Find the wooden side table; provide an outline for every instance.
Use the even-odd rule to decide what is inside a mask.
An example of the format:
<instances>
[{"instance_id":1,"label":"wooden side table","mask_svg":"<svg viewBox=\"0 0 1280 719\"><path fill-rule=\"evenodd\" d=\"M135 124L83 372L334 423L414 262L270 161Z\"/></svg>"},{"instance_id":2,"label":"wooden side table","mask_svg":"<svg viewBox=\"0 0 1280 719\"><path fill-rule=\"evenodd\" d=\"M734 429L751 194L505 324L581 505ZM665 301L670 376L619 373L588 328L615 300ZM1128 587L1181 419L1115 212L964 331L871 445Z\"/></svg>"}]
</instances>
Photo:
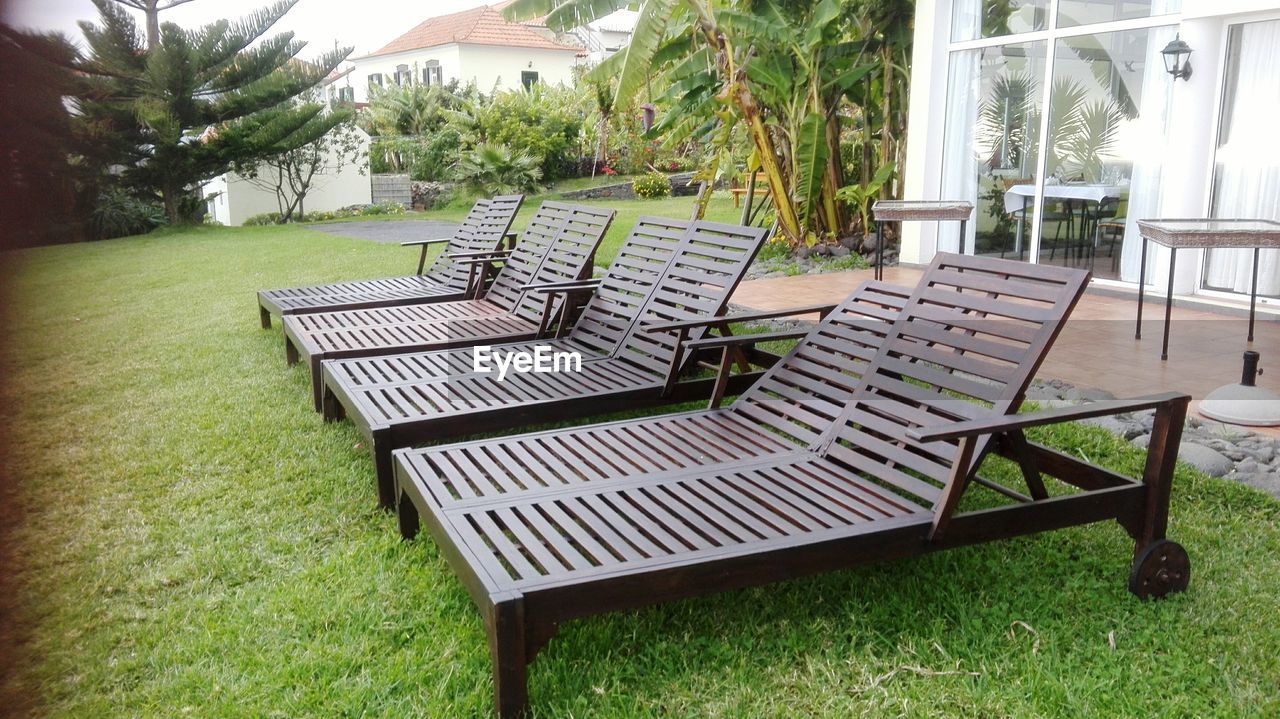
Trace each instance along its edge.
<instances>
[{"instance_id":1,"label":"wooden side table","mask_svg":"<svg viewBox=\"0 0 1280 719\"><path fill-rule=\"evenodd\" d=\"M883 280L883 258L885 242L884 223L891 221L959 221L962 244L967 222L973 213L973 205L967 201L895 200L891 201L876 201L871 208L877 227L877 258L875 268L875 280Z\"/></svg>"},{"instance_id":2,"label":"wooden side table","mask_svg":"<svg viewBox=\"0 0 1280 719\"><path fill-rule=\"evenodd\" d=\"M1167 287L1161 359L1167 361L1176 253L1178 249L1254 249L1247 342L1253 342L1256 308L1259 256L1260 250L1266 248L1280 248L1280 222L1260 219L1154 219L1137 221L1142 240L1137 319L1134 339L1141 339L1141 327L1145 288L1146 262L1148 242L1154 242L1170 249L1169 278Z\"/></svg>"}]
</instances>

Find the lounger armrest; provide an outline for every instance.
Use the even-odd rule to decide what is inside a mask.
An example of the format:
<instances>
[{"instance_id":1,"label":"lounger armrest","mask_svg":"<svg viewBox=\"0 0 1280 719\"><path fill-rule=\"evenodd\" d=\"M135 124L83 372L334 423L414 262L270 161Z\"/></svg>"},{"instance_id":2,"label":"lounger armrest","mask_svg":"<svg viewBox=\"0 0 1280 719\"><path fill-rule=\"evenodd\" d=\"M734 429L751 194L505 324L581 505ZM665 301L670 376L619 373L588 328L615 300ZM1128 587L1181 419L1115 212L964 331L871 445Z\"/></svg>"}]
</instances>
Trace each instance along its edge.
<instances>
[{"instance_id":1,"label":"lounger armrest","mask_svg":"<svg viewBox=\"0 0 1280 719\"><path fill-rule=\"evenodd\" d=\"M505 242L508 250L514 249L517 242L518 236L517 232L511 231L513 232L508 232L503 235L503 239Z\"/></svg>"},{"instance_id":2,"label":"lounger armrest","mask_svg":"<svg viewBox=\"0 0 1280 719\"><path fill-rule=\"evenodd\" d=\"M509 250L488 250L484 251L475 251L451 253L447 256L452 259L462 261L480 259L487 261L498 259L504 259L513 253Z\"/></svg>"},{"instance_id":3,"label":"lounger armrest","mask_svg":"<svg viewBox=\"0 0 1280 719\"><path fill-rule=\"evenodd\" d=\"M802 338L808 334L808 330L798 329L796 330L751 334L710 337L685 342L683 347L694 351L704 349L708 349L781 340L796 339Z\"/></svg>"},{"instance_id":4,"label":"lounger armrest","mask_svg":"<svg viewBox=\"0 0 1280 719\"><path fill-rule=\"evenodd\" d=\"M657 323L644 327L644 331L651 332L663 332L740 322L757 321L804 314L818 313L823 318L838 306L834 304L820 304L769 311L718 316L663 323Z\"/></svg>"},{"instance_id":5,"label":"lounger armrest","mask_svg":"<svg viewBox=\"0 0 1280 719\"><path fill-rule=\"evenodd\" d=\"M1130 399L1097 401L1081 405L1014 415L970 420L932 427L921 427L907 431L907 437L920 442L944 441L1016 431L1034 427L1085 419L1153 409L1169 404L1190 401L1189 395L1173 392L1168 392Z\"/></svg>"},{"instance_id":6,"label":"lounger armrest","mask_svg":"<svg viewBox=\"0 0 1280 719\"><path fill-rule=\"evenodd\" d=\"M421 250L416 273L420 275L423 273L428 250L431 245L442 243L448 243L451 238L438 238L434 239L429 239L409 241L400 243L402 247L415 246L420 246Z\"/></svg>"},{"instance_id":7,"label":"lounger armrest","mask_svg":"<svg viewBox=\"0 0 1280 719\"><path fill-rule=\"evenodd\" d=\"M553 283L529 284L522 287L524 291L546 294L562 293L584 291L593 291L599 287L602 281L598 279L571 281Z\"/></svg>"}]
</instances>

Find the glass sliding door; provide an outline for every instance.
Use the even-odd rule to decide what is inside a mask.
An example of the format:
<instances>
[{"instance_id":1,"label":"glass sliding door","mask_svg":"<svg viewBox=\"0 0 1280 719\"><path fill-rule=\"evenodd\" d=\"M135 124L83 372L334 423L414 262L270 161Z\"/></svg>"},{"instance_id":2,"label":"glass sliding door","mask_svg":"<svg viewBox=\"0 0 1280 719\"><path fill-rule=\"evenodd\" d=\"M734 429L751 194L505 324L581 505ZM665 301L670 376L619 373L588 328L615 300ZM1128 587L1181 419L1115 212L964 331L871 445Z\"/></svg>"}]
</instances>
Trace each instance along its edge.
<instances>
[{"instance_id":1,"label":"glass sliding door","mask_svg":"<svg viewBox=\"0 0 1280 719\"><path fill-rule=\"evenodd\" d=\"M975 204L975 221L967 224L967 236L961 239L958 226L947 223L939 228L938 250L1005 256L1028 256L1030 210L1021 205L1007 206L1006 195L1018 187L1034 187L1037 179L1035 138L1040 124L1041 82L1045 73L1046 41L993 46L954 52L950 55L948 98L944 148L942 194L949 199L967 199Z\"/></svg>"},{"instance_id":2,"label":"glass sliding door","mask_svg":"<svg viewBox=\"0 0 1280 719\"><path fill-rule=\"evenodd\" d=\"M1048 141L1044 150L1044 181L1038 261L1089 267L1096 277L1137 280L1140 245L1135 219L1157 215L1162 158L1165 153L1167 111L1172 87L1158 51L1175 36L1172 28L1153 28L1064 37L1056 41L1048 113Z\"/></svg>"},{"instance_id":3,"label":"glass sliding door","mask_svg":"<svg viewBox=\"0 0 1280 719\"><path fill-rule=\"evenodd\" d=\"M1280 20L1232 25L1228 37L1227 63L1215 161L1212 212L1215 218L1254 218L1280 220L1280 144L1277 140L1276 124L1280 111ZM1213 250L1207 253L1203 275L1203 287L1239 293L1250 293L1253 269L1253 252L1249 250ZM1259 257L1258 290L1261 296L1280 297L1280 250L1263 250Z\"/></svg>"}]
</instances>

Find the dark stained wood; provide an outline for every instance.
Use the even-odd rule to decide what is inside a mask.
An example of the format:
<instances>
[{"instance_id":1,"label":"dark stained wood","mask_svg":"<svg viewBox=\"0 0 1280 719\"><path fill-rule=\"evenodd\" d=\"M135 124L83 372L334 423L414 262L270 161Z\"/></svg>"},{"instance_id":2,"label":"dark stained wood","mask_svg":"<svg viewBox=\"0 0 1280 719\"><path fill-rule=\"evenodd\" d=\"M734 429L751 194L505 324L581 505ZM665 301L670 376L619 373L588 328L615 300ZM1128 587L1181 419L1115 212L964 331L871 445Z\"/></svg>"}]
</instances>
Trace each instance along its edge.
<instances>
[{"instance_id":1,"label":"dark stained wood","mask_svg":"<svg viewBox=\"0 0 1280 719\"><path fill-rule=\"evenodd\" d=\"M692 316L712 316L721 313L767 235L766 230L644 216L636 223L571 331L554 339L494 345L493 352L529 352L539 345L557 352L578 352L583 359L581 371L510 375L501 381L494 375L473 372L471 350L442 351L323 363L321 407L327 419L347 416L364 432L375 458L380 503L389 507L395 500L389 457L394 448L482 431L507 430L532 422L547 422L628 408L645 402L653 405L684 401L694 389L723 393L730 388L726 379L714 390L707 381L692 381L677 390L666 383L668 368L687 369L695 359L696 349L682 345L678 337L649 332L649 325ZM524 290L537 297L564 295L596 284L559 281L523 286ZM698 327L691 335L701 339L707 327Z\"/></svg>"},{"instance_id":2,"label":"dark stained wood","mask_svg":"<svg viewBox=\"0 0 1280 719\"><path fill-rule=\"evenodd\" d=\"M504 264L482 298L286 316L283 320L287 359L294 355L306 359L311 373L314 406L318 412L323 410L321 365L324 360L389 355L534 339L543 325L543 297L525 290L526 286L583 279L590 274L591 259L614 218L615 211L548 201L543 203L524 231L519 245L504 259Z\"/></svg>"},{"instance_id":3,"label":"dark stained wood","mask_svg":"<svg viewBox=\"0 0 1280 719\"><path fill-rule=\"evenodd\" d=\"M437 243L434 239L402 243L422 247L416 275L285 289L258 291L258 300L261 325L269 329L272 315L285 315L391 306L430 302L443 302L461 299L468 293L470 269L456 261L459 254L500 249L523 201L523 195L517 194L478 200L452 237L440 240L445 246L430 266L423 271L428 246Z\"/></svg>"},{"instance_id":4,"label":"dark stained wood","mask_svg":"<svg viewBox=\"0 0 1280 719\"><path fill-rule=\"evenodd\" d=\"M1019 417L1016 413L1034 372L1084 288L1085 272L940 254L913 292L871 282L840 305L729 407L426 448L396 450L393 461L402 530L408 538L423 522L485 616L494 656L496 704L501 717L516 717L526 711L525 667L562 621L960 546L1105 520L1117 520L1143 547L1167 532L1168 489L1188 397L1174 394L1154 399L1157 419L1143 479L1128 478L1022 439L1022 428L1089 414ZM990 453L1018 456L1026 477L1054 477L1079 491L1055 498L1033 485L1031 497L976 478L984 458ZM971 513L956 511L965 492L991 489L1003 504ZM961 370L980 354L981 376ZM989 277L1015 278L1007 292Z\"/></svg>"}]
</instances>

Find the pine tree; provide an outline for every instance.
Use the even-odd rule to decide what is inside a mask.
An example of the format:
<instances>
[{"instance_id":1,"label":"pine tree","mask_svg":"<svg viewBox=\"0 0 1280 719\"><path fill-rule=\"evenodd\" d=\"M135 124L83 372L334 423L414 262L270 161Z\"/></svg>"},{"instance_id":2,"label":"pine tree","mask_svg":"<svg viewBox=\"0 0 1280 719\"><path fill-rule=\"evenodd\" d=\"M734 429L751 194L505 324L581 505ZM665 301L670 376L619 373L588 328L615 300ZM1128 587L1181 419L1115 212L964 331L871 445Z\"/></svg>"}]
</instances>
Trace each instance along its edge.
<instances>
[{"instance_id":1,"label":"pine tree","mask_svg":"<svg viewBox=\"0 0 1280 719\"><path fill-rule=\"evenodd\" d=\"M306 45L289 32L263 37L299 0L281 0L238 21L221 20L190 31L172 23L160 23L155 43L147 43L131 15L112 0L94 0L100 14L99 24L81 23L89 52L76 63L84 84L74 101L80 134L98 137L102 157L108 158L121 182L134 189L161 197L170 223L181 223L195 215L195 192L201 184L233 167L303 146L319 138L344 119L340 114L327 117L321 104L293 100L315 86L345 59L351 49L336 50L308 63L296 58Z\"/></svg>"}]
</instances>

